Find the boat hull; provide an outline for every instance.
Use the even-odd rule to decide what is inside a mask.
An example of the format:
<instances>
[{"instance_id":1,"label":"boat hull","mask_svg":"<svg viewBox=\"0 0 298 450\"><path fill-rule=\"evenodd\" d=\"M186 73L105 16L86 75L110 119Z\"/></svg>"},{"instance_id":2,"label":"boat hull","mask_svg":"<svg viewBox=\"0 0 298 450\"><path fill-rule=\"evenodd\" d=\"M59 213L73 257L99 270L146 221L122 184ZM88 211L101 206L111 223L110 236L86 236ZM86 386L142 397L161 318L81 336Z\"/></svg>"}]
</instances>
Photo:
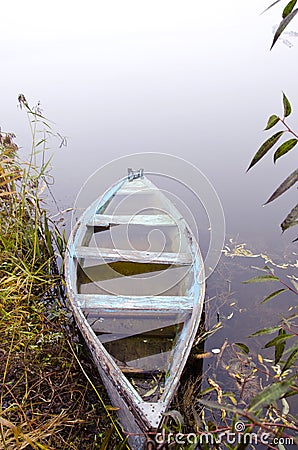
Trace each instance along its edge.
<instances>
[{"instance_id":1,"label":"boat hull","mask_svg":"<svg viewBox=\"0 0 298 450\"><path fill-rule=\"evenodd\" d=\"M112 405L117 408L117 415L124 431L128 437L128 443L132 449L144 449L151 433L156 432L179 384L180 378L198 329L202 310L205 288L204 270L202 259L198 245L188 226L181 218L177 210L171 206L170 213L181 227L181 223L188 242L189 254L164 253L156 256L151 252L126 252L135 264L148 263L148 257L157 264L173 264L173 255L175 256L179 266L190 264L187 257L191 256L191 267L193 274L193 281L186 295L178 297L152 297L140 296L130 302L129 296L118 296L110 297L81 295L78 291L78 284L77 276L79 264L85 257L97 258L97 254L88 246L82 250L82 245L86 240L86 233L90 233L90 226L97 227L117 226L127 221L127 216L118 216L105 214L106 207L118 192L138 193L141 185L153 191L156 187L148 181L133 180L129 185L126 177L109 190L98 200L89 207L78 221L70 237L65 262L65 274L68 294L74 317L87 346L91 353L101 378L110 398ZM164 315L183 312L189 316L178 337L172 357L170 374L166 382L164 391L159 400L152 402L144 400L134 388L119 366L95 333L83 312L95 301L100 304L99 310L111 314L113 310L113 304L119 302L114 312L121 310L121 301L123 306L122 310L135 315L153 313ZM150 225L149 216L141 215L133 218L135 224L145 226ZM157 220L159 226L172 226L171 219L159 214ZM116 258L115 251L101 252L112 261ZM165 204L166 200L158 194Z\"/></svg>"}]
</instances>

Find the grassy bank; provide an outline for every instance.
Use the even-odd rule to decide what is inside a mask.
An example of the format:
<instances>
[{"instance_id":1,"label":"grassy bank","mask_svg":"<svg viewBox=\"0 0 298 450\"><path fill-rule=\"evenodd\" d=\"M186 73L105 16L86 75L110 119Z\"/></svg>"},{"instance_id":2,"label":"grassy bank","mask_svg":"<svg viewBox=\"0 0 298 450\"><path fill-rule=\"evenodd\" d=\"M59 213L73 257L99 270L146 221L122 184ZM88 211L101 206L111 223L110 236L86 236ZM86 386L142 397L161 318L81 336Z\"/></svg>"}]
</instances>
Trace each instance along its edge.
<instances>
[{"instance_id":1,"label":"grassy bank","mask_svg":"<svg viewBox=\"0 0 298 450\"><path fill-rule=\"evenodd\" d=\"M32 133L33 146L29 163L23 164L19 160L17 147L12 134L1 132L0 137L0 341L0 362L1 384L0 407L0 450L23 449L92 449L105 448L104 438L113 425L100 401L99 395L108 403L97 376L87 355L80 355L83 367L79 365L77 356L84 352L67 311L63 283L57 263L57 252L63 256L64 240L53 223L49 219L42 199L47 189L45 154L46 138L39 139L39 125L45 121L39 110L31 110L22 98L27 113ZM93 379L93 388L86 377L86 370ZM117 439L111 439L115 446Z\"/></svg>"}]
</instances>

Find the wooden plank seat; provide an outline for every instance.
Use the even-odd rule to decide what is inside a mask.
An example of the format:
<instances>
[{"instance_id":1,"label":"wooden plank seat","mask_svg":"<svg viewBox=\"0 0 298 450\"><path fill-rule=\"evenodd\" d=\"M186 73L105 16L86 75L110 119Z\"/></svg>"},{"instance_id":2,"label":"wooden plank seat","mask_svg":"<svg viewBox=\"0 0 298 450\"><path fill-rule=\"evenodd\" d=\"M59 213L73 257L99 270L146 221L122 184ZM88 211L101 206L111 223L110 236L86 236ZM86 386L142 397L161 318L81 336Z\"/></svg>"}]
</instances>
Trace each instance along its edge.
<instances>
[{"instance_id":1,"label":"wooden plank seat","mask_svg":"<svg viewBox=\"0 0 298 450\"><path fill-rule=\"evenodd\" d=\"M130 250L123 250L103 248L78 246L74 250L74 258L95 259L99 259L107 262L111 261L127 261L143 263L159 263L164 264L187 265L192 265L192 259L191 254L187 253L154 252Z\"/></svg>"},{"instance_id":2,"label":"wooden plank seat","mask_svg":"<svg viewBox=\"0 0 298 450\"><path fill-rule=\"evenodd\" d=\"M153 185L149 186L145 184L141 181L134 180L134 182L130 184L131 183L126 183L118 190L117 195L129 195L134 194L132 195L139 194L155 194L159 192L158 188L157 187Z\"/></svg>"},{"instance_id":3,"label":"wooden plank seat","mask_svg":"<svg viewBox=\"0 0 298 450\"><path fill-rule=\"evenodd\" d=\"M177 226L177 222L170 215L164 214L150 214L120 215L96 214L87 224L87 226L100 227L107 227L113 225L132 225L157 226Z\"/></svg>"},{"instance_id":4,"label":"wooden plank seat","mask_svg":"<svg viewBox=\"0 0 298 450\"><path fill-rule=\"evenodd\" d=\"M117 314L122 311L127 314L137 312L151 313L155 311L159 314L176 314L180 312L186 312L192 310L194 299L190 296L122 296L90 294L76 294L75 297L78 306L83 309L100 309L101 313L112 313Z\"/></svg>"}]
</instances>

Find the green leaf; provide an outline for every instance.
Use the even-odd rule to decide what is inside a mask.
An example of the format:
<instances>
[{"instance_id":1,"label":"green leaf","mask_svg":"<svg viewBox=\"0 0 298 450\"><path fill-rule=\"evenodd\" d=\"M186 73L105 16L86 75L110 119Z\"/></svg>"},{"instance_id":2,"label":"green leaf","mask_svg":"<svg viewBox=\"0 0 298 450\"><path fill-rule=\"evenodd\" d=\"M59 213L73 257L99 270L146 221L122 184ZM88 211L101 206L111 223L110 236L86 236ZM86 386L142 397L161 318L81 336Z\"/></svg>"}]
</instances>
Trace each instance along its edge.
<instances>
[{"instance_id":1,"label":"green leaf","mask_svg":"<svg viewBox=\"0 0 298 450\"><path fill-rule=\"evenodd\" d=\"M285 348L285 339L281 340L275 345L275 366L279 362L284 352ZM282 329L280 330L279 331L279 336L277 337L282 337L280 338L287 336L286 331Z\"/></svg>"},{"instance_id":2,"label":"green leaf","mask_svg":"<svg viewBox=\"0 0 298 450\"><path fill-rule=\"evenodd\" d=\"M262 304L268 301L277 296L281 293L285 291L287 291L287 289L283 288L281 289L280 289L272 293L262 300L261 304Z\"/></svg>"},{"instance_id":3,"label":"green leaf","mask_svg":"<svg viewBox=\"0 0 298 450\"><path fill-rule=\"evenodd\" d=\"M271 128L275 125L277 124L280 119L277 115L271 115L268 120L266 127L264 130L267 130Z\"/></svg>"},{"instance_id":4,"label":"green leaf","mask_svg":"<svg viewBox=\"0 0 298 450\"><path fill-rule=\"evenodd\" d=\"M247 170L248 171L270 150L279 139L285 131L279 131L265 141L254 156Z\"/></svg>"},{"instance_id":5,"label":"green leaf","mask_svg":"<svg viewBox=\"0 0 298 450\"><path fill-rule=\"evenodd\" d=\"M295 336L291 334L287 334L281 333L283 334L280 334L276 337L267 343L264 348L269 348L273 346L275 346L281 342L287 341L286 340L294 337ZM279 330L282 331L284 330Z\"/></svg>"},{"instance_id":6,"label":"green leaf","mask_svg":"<svg viewBox=\"0 0 298 450\"><path fill-rule=\"evenodd\" d=\"M282 20L274 36L272 44L270 48L270 50L271 50L282 33L287 26L297 13L298 11L298 9L295 9Z\"/></svg>"},{"instance_id":7,"label":"green leaf","mask_svg":"<svg viewBox=\"0 0 298 450\"><path fill-rule=\"evenodd\" d=\"M249 338L261 335L270 334L271 334L279 330L280 330L280 326L274 326L276 327L272 327L259 330L256 332L250 335L249 334Z\"/></svg>"},{"instance_id":8,"label":"green leaf","mask_svg":"<svg viewBox=\"0 0 298 450\"><path fill-rule=\"evenodd\" d=\"M249 406L248 411L256 412L262 407L269 405L283 396L288 390L290 385L293 381L293 376L291 378L283 381L274 383L264 389L258 394L254 397Z\"/></svg>"},{"instance_id":9,"label":"green leaf","mask_svg":"<svg viewBox=\"0 0 298 450\"><path fill-rule=\"evenodd\" d=\"M243 353L249 354L249 350L250 351L248 346L242 343L235 343L236 346L240 348L245 352Z\"/></svg>"},{"instance_id":10,"label":"green leaf","mask_svg":"<svg viewBox=\"0 0 298 450\"><path fill-rule=\"evenodd\" d=\"M290 115L292 110L291 105L288 99L284 93L283 94L283 99L284 113L284 117L286 117ZM298 12L298 9L297 10Z\"/></svg>"},{"instance_id":11,"label":"green leaf","mask_svg":"<svg viewBox=\"0 0 298 450\"><path fill-rule=\"evenodd\" d=\"M289 369L294 362L298 356L298 348L296 348L291 354L288 358L281 372L282 373Z\"/></svg>"},{"instance_id":12,"label":"green leaf","mask_svg":"<svg viewBox=\"0 0 298 450\"><path fill-rule=\"evenodd\" d=\"M288 16L291 12L295 6L297 2L297 0L291 0L286 6L283 11L282 16L284 18Z\"/></svg>"},{"instance_id":13,"label":"green leaf","mask_svg":"<svg viewBox=\"0 0 298 450\"><path fill-rule=\"evenodd\" d=\"M278 148L274 154L274 163L276 163L276 160L288 152L297 144L298 140L294 138L285 142Z\"/></svg>"},{"instance_id":14,"label":"green leaf","mask_svg":"<svg viewBox=\"0 0 298 450\"><path fill-rule=\"evenodd\" d=\"M279 279L279 278L273 275L264 275L260 276L257 276L250 279L242 282L244 284L248 284L258 282L276 281L280 280Z\"/></svg>"},{"instance_id":15,"label":"green leaf","mask_svg":"<svg viewBox=\"0 0 298 450\"><path fill-rule=\"evenodd\" d=\"M267 204L271 202L277 198L285 192L291 187L298 181L298 169L295 170L295 171L288 176L276 190L266 202L265 204Z\"/></svg>"},{"instance_id":16,"label":"green leaf","mask_svg":"<svg viewBox=\"0 0 298 450\"><path fill-rule=\"evenodd\" d=\"M298 216L298 203L290 212L282 223L281 226L283 232L289 228L293 226L298 224L298 220L297 222Z\"/></svg>"}]
</instances>

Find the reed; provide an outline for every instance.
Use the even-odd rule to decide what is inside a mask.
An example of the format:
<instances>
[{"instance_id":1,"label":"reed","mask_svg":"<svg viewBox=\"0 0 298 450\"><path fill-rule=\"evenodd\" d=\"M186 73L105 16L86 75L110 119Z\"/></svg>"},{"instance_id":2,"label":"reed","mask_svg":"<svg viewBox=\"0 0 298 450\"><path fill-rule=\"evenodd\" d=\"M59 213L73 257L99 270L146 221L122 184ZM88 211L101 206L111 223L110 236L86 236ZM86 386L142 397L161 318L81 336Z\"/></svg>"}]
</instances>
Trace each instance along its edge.
<instances>
[{"instance_id":1,"label":"reed","mask_svg":"<svg viewBox=\"0 0 298 450\"><path fill-rule=\"evenodd\" d=\"M0 132L0 343L0 370L1 382L0 405L0 450L29 449L53 450L58 449L94 449L105 448L106 435L115 449L120 439L113 435L113 427L104 407L97 401L100 395L104 405L108 401L97 377L93 372L92 365L84 351L68 311L58 257L63 257L65 246L64 235L49 218L45 201L49 184L49 161L46 154L49 138L56 137L40 109L39 104L35 109L29 106L24 96L20 96L19 101L28 118L32 137L32 146L29 163L22 163L13 133ZM78 354L84 370L78 364Z\"/></svg>"}]
</instances>

